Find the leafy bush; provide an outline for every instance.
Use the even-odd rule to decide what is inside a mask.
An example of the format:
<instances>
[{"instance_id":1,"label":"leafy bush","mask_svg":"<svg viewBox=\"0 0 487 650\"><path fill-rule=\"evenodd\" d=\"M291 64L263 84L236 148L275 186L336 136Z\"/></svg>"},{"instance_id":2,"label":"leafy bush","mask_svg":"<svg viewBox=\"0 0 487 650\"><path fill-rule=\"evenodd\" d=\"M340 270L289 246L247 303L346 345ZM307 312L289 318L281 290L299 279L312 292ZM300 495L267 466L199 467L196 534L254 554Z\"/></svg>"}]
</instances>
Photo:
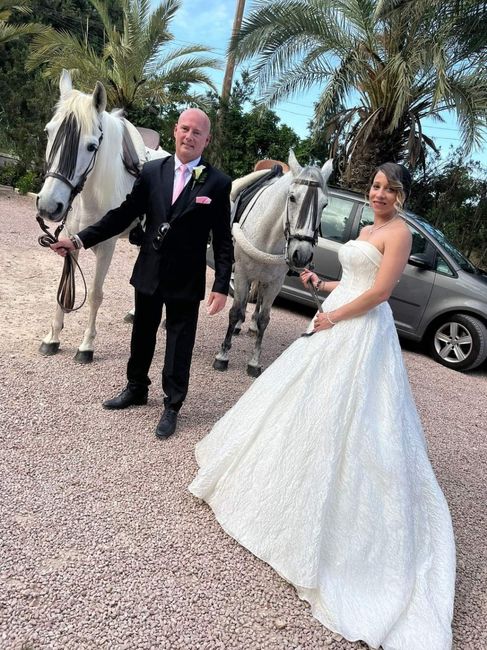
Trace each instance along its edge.
<instances>
[{"instance_id":1,"label":"leafy bush","mask_svg":"<svg viewBox=\"0 0 487 650\"><path fill-rule=\"evenodd\" d=\"M19 177L21 173L17 164L8 164L0 167L0 185L15 186L16 182Z\"/></svg>"},{"instance_id":2,"label":"leafy bush","mask_svg":"<svg viewBox=\"0 0 487 650\"><path fill-rule=\"evenodd\" d=\"M18 189L20 194L26 194L29 192L36 192L39 188L38 177L34 171L28 171L18 179L16 185Z\"/></svg>"}]
</instances>

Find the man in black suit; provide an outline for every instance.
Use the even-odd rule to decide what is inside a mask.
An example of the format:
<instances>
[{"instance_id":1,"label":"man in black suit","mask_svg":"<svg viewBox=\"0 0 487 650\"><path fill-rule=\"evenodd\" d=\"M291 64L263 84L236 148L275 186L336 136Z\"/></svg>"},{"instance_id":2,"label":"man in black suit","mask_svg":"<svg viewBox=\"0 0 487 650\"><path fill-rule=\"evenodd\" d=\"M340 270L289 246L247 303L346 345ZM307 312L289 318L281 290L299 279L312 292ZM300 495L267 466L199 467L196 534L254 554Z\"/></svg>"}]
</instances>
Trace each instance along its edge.
<instances>
[{"instance_id":1,"label":"man in black suit","mask_svg":"<svg viewBox=\"0 0 487 650\"><path fill-rule=\"evenodd\" d=\"M210 138L210 123L206 114L198 109L188 109L181 114L174 130L176 155L147 162L126 199L119 207L110 211L96 223L70 238L63 238L50 247L61 255L80 247L89 248L124 231L137 216L146 215L146 229L131 279L135 292L135 314L132 333L130 356L127 367L127 386L121 393L103 403L106 409L120 409L147 403L149 380L148 373L155 349L156 337L164 304L166 311L166 347L162 380L165 408L156 430L158 438L167 438L175 432L178 414L188 390L192 352L196 333L199 305L205 293L206 257L207 242L211 230L215 261L215 280L207 302L209 315L215 314L224 308L228 292L233 258L233 248L230 227L230 199L231 179L200 158Z\"/></svg>"}]
</instances>

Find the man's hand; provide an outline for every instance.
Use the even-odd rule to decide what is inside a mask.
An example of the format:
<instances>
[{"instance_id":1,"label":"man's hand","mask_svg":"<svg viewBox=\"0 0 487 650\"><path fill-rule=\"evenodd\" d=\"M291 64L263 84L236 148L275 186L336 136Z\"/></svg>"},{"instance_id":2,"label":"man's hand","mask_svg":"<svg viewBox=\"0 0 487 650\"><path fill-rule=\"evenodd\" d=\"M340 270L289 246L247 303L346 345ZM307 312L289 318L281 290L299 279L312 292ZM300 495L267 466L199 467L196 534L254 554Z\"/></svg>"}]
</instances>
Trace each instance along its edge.
<instances>
[{"instance_id":1,"label":"man's hand","mask_svg":"<svg viewBox=\"0 0 487 650\"><path fill-rule=\"evenodd\" d=\"M72 241L68 238L63 238L50 245L50 248L60 256L65 257L70 252L76 250L75 246Z\"/></svg>"},{"instance_id":2,"label":"man's hand","mask_svg":"<svg viewBox=\"0 0 487 650\"><path fill-rule=\"evenodd\" d=\"M210 292L207 302L207 311L208 315L213 315L221 311L224 307L226 303L227 295L215 292Z\"/></svg>"}]
</instances>

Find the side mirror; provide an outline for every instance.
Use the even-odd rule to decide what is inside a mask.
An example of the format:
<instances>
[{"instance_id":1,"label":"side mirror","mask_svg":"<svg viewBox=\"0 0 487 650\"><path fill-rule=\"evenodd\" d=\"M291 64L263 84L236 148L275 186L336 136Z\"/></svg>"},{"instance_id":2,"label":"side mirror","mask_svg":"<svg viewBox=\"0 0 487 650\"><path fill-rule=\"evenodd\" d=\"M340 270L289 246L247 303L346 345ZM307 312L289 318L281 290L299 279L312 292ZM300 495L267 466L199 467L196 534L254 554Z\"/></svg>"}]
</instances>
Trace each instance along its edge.
<instances>
[{"instance_id":1,"label":"side mirror","mask_svg":"<svg viewBox=\"0 0 487 650\"><path fill-rule=\"evenodd\" d=\"M411 265L424 270L429 270L433 268L431 261L430 256L424 253L414 254L409 256L408 263Z\"/></svg>"}]
</instances>

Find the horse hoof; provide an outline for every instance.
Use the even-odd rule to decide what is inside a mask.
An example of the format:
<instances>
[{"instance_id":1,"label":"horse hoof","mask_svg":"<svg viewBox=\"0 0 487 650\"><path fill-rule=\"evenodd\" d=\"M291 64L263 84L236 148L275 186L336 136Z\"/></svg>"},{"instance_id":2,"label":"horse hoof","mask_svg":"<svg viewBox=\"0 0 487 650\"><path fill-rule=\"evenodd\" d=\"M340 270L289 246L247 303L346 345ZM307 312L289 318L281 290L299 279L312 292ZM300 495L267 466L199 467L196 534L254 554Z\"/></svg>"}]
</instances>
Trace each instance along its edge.
<instances>
[{"instance_id":1,"label":"horse hoof","mask_svg":"<svg viewBox=\"0 0 487 650\"><path fill-rule=\"evenodd\" d=\"M227 370L228 366L228 360L225 360L215 359L213 363L213 367L214 369L219 371L223 371Z\"/></svg>"},{"instance_id":2,"label":"horse hoof","mask_svg":"<svg viewBox=\"0 0 487 650\"><path fill-rule=\"evenodd\" d=\"M235 328L233 334L234 336L238 336L241 332L241 328Z\"/></svg>"},{"instance_id":3,"label":"horse hoof","mask_svg":"<svg viewBox=\"0 0 487 650\"><path fill-rule=\"evenodd\" d=\"M134 314L130 312L129 312L124 316L123 320L124 322L132 324L134 321Z\"/></svg>"},{"instance_id":4,"label":"horse hoof","mask_svg":"<svg viewBox=\"0 0 487 650\"><path fill-rule=\"evenodd\" d=\"M78 350L74 358L75 362L82 364L87 364L92 362L93 360L93 351L88 350L84 351Z\"/></svg>"},{"instance_id":5,"label":"horse hoof","mask_svg":"<svg viewBox=\"0 0 487 650\"><path fill-rule=\"evenodd\" d=\"M46 356L52 356L56 354L59 350L60 344L59 342L55 342L49 343L42 342L39 348L39 351L41 355Z\"/></svg>"},{"instance_id":6,"label":"horse hoof","mask_svg":"<svg viewBox=\"0 0 487 650\"><path fill-rule=\"evenodd\" d=\"M260 376L262 372L262 367L260 366L254 366L249 364L248 366L247 364L247 374L251 377L256 378Z\"/></svg>"}]
</instances>

